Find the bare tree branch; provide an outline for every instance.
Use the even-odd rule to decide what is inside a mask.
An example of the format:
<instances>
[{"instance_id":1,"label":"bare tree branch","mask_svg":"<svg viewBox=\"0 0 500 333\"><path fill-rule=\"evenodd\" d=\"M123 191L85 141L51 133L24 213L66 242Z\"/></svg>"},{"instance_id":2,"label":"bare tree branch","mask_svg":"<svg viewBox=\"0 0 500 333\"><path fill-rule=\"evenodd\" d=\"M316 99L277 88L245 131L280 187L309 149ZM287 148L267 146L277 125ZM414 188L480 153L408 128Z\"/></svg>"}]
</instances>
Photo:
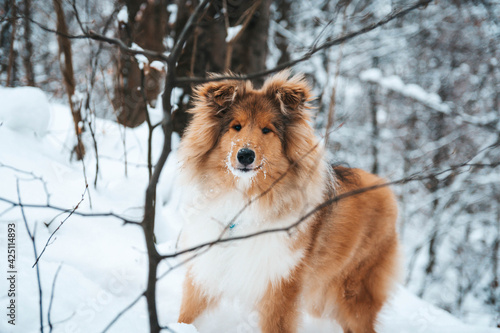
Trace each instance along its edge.
<instances>
[{"instance_id":1,"label":"bare tree branch","mask_svg":"<svg viewBox=\"0 0 500 333\"><path fill-rule=\"evenodd\" d=\"M83 35L85 39L88 38L98 41L106 42L107 43L118 46L121 50L129 54L134 55L139 55L139 54L147 56L168 62L169 57L164 54L160 52L153 51L141 49L141 50L128 47L124 42L119 39L105 36L98 33L90 29L87 34Z\"/></svg>"},{"instance_id":2,"label":"bare tree branch","mask_svg":"<svg viewBox=\"0 0 500 333\"><path fill-rule=\"evenodd\" d=\"M161 255L162 259L172 258L207 247L210 247L217 244L246 239L266 234L280 232L289 232L295 228L310 217L324 208L329 206L343 199L385 187L410 183L410 182L421 181L437 177L443 174L456 171L465 168L495 168L500 166L500 161L492 163L470 163L466 162L461 164L450 166L449 168L429 174L416 173L408 177L393 181L386 182L366 187L361 188L338 195L326 200L312 209L292 224L286 227L280 228L273 228L264 230L257 232L239 236L224 238L219 238L213 241L208 242L169 254Z\"/></svg>"},{"instance_id":3,"label":"bare tree branch","mask_svg":"<svg viewBox=\"0 0 500 333\"><path fill-rule=\"evenodd\" d=\"M427 6L433 0L421 0L414 4L405 8L394 10L391 14L387 15L384 19L353 32L341 36L334 39L327 39L327 41L318 46L311 46L308 52L301 57L282 64L270 69L246 75L236 76L222 76L206 78L198 77L183 77L179 78L174 82L179 85L193 84L231 79L232 80L249 80L268 75L293 66L309 59L316 53L324 49L341 44L360 35L364 34L384 25L396 19L404 16L416 9Z\"/></svg>"},{"instance_id":4,"label":"bare tree branch","mask_svg":"<svg viewBox=\"0 0 500 333\"><path fill-rule=\"evenodd\" d=\"M49 205L51 193L48 190L47 183L43 177L37 175L30 171L23 170L9 165L4 164L0 161L0 168L4 168L12 170L16 172L24 174L32 177L33 180L37 180L41 182L43 186L46 197L47 206L48 205ZM22 180L26 181L29 179L24 179ZM5 213L1 213L0 216L4 214Z\"/></svg>"},{"instance_id":5,"label":"bare tree branch","mask_svg":"<svg viewBox=\"0 0 500 333\"><path fill-rule=\"evenodd\" d=\"M197 77L186 77L176 78L174 85L183 85L195 83L202 83L212 81L219 81L228 79L237 80L248 80L257 78L271 74L295 65L309 59L318 52L324 49L341 44L360 35L364 34L406 15L416 9L427 6L433 0L421 0L407 7L394 10L394 11L381 20L358 30L341 36L334 39L329 39L321 45L312 45L309 50L303 56L277 66L271 69L237 77L231 76L223 76L207 78ZM169 59L178 59L183 46L194 23L189 21L184 28L178 39L183 43L176 43L170 55L166 55L160 52L145 50L139 50L131 48L124 44L121 40L100 34L91 29L86 33L79 35L75 35L65 34L53 29L49 28L38 22L31 20L35 25L46 31L58 34L60 36L72 39L83 39L87 38L107 43L118 46L121 50L129 54L135 55L140 54L162 60L175 66ZM209 0L201 2L204 7Z\"/></svg>"},{"instance_id":6,"label":"bare tree branch","mask_svg":"<svg viewBox=\"0 0 500 333\"><path fill-rule=\"evenodd\" d=\"M18 201L18 202L2 197L0 197L0 201L10 204L13 207L19 207L21 206L25 208L47 208L63 212L64 213L70 212L74 209L62 208L64 207L55 206L47 204L43 205L44 204L25 204ZM124 224L140 225L140 222L134 221L119 215L112 212L98 213L94 213L82 212L74 211L72 214L85 217L113 217L122 220Z\"/></svg>"},{"instance_id":7,"label":"bare tree branch","mask_svg":"<svg viewBox=\"0 0 500 333\"><path fill-rule=\"evenodd\" d=\"M75 17L80 28L83 33L86 33L87 30L83 25L82 21L81 21L78 9L77 9L75 0L68 0L72 8L75 15Z\"/></svg>"},{"instance_id":8,"label":"bare tree branch","mask_svg":"<svg viewBox=\"0 0 500 333\"><path fill-rule=\"evenodd\" d=\"M77 35L62 32L55 29L50 28L43 24L32 19L21 16L17 18L27 19L37 26L46 32L50 32L62 37L70 39L90 39L118 46L121 50L129 54L134 55L143 55L148 56L152 58L161 60L167 62L168 60L168 56L160 52L153 51L149 50L141 50L128 47L124 42L119 39L111 37L108 37L95 31L90 29L85 33Z\"/></svg>"}]
</instances>

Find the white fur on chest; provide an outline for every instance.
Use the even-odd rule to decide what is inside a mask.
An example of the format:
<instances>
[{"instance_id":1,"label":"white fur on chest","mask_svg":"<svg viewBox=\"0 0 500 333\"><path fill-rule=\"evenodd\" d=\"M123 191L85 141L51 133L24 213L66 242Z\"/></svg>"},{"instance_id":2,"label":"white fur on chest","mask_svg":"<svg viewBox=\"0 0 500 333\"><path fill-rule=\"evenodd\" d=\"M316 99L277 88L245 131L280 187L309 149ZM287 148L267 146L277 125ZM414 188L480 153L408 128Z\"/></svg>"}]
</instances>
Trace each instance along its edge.
<instances>
[{"instance_id":1,"label":"white fur on chest","mask_svg":"<svg viewBox=\"0 0 500 333\"><path fill-rule=\"evenodd\" d=\"M303 250L292 250L293 239L285 232L274 232L241 240L236 240L212 246L201 250L196 258L190 262L190 270L194 281L202 286L204 291L210 296L215 297L221 296L238 298L245 303L253 303L262 297L270 283L275 284L287 277L303 256ZM265 212L260 211L255 204L249 206L243 212L239 213L241 209L247 202L240 193L214 194L207 193L203 194L194 191L185 206L184 215L185 223L181 237L181 247L185 248L216 240L223 234L223 238L248 235L263 230L288 226L295 222L300 216L291 213L287 218L277 221L267 221ZM230 229L227 227L235 216L234 227Z\"/></svg>"}]
</instances>

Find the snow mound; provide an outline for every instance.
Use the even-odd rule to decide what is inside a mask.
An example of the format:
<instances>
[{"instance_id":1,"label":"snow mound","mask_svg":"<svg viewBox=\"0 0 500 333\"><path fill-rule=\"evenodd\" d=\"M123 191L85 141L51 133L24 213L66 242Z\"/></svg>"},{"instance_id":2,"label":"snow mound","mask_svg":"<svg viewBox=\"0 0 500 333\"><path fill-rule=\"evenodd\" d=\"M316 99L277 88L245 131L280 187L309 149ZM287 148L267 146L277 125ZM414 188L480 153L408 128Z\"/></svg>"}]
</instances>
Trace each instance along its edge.
<instances>
[{"instance_id":1,"label":"snow mound","mask_svg":"<svg viewBox=\"0 0 500 333\"><path fill-rule=\"evenodd\" d=\"M0 99L1 103L0 110L0 122L1 126L5 126L17 132L33 132L38 136L44 136L48 128L50 117L50 106L47 98L44 92L37 88L31 87L19 87L17 88L0 88Z\"/></svg>"},{"instance_id":2,"label":"snow mound","mask_svg":"<svg viewBox=\"0 0 500 333\"><path fill-rule=\"evenodd\" d=\"M419 298L411 293L404 287L399 285L396 289L391 299L384 307L379 315L379 332L390 333L496 333L500 332L497 328L492 328L481 326L473 326L464 323L449 313Z\"/></svg>"}]
</instances>

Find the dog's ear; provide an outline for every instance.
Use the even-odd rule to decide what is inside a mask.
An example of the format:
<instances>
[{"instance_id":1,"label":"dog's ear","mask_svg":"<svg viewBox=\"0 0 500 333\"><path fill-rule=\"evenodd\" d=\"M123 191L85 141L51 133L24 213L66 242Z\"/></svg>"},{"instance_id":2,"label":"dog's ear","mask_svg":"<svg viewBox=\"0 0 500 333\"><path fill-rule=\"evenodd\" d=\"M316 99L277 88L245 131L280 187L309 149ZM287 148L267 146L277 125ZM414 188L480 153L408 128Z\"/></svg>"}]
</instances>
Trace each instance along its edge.
<instances>
[{"instance_id":1,"label":"dog's ear","mask_svg":"<svg viewBox=\"0 0 500 333\"><path fill-rule=\"evenodd\" d=\"M236 80L224 80L222 81L213 81L196 87L194 91L194 96L198 106L208 107L215 111L216 115L222 113L229 109L232 104L236 101L238 97L242 92L242 83Z\"/></svg>"},{"instance_id":2,"label":"dog's ear","mask_svg":"<svg viewBox=\"0 0 500 333\"><path fill-rule=\"evenodd\" d=\"M303 75L296 75L290 78L290 71L286 70L273 76L266 81L262 89L269 97L273 99L279 104L282 114L287 116L297 111L300 113L302 111L307 107L306 103L311 100L311 94L309 86Z\"/></svg>"}]
</instances>

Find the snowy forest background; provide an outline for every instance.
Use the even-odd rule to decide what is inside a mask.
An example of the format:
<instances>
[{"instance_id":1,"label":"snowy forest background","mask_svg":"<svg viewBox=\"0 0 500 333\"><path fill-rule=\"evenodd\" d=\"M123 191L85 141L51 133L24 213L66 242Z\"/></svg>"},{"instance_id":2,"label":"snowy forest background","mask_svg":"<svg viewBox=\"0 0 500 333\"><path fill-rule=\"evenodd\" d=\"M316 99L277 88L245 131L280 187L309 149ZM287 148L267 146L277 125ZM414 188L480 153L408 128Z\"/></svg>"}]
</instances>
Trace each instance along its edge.
<instances>
[{"instance_id":1,"label":"snowy forest background","mask_svg":"<svg viewBox=\"0 0 500 333\"><path fill-rule=\"evenodd\" d=\"M33 318L26 331L38 331L43 317L46 332L71 321L77 312L67 303L59 304L60 325L51 323L49 305L65 295L52 295L59 270L61 290L71 291L71 272L64 283L65 266L85 270L85 264L95 268L86 278L100 280L110 272L109 267L137 256L137 292L115 298L104 305L112 313L100 319L98 332L128 304L149 311L139 331L176 319L174 315L162 320L161 307L175 313L175 305L162 303L161 288L168 289L168 278L158 287L153 277L169 271L176 261L150 259L156 251L152 236L154 230L158 253L175 253L175 236L180 226L176 220L175 149L188 121L191 88L212 72L231 71L249 76L257 86L263 82L265 70L291 64L294 73L304 72L316 95L314 125L320 138L330 129L327 143L329 159L378 173L390 181L405 179L393 186L399 200L400 214L398 225L405 256L404 284L412 293L470 324L500 328L500 66L500 2L491 0L395 1L340 0L260 1L226 0L198 1L140 0L2 0L0 7L0 200L0 220L3 228L10 221L17 220L18 246L30 249L17 260L26 261L25 274L32 276L18 283L32 292L18 315ZM31 235L38 252L48 250L39 262L39 278L35 273ZM96 268L86 256L93 253L98 257L109 252L112 258ZM125 232L132 245L126 248L113 232ZM74 241L90 252L68 251ZM50 160L57 160L67 171L54 170ZM41 91L2 88L36 86ZM86 248L95 242L103 246L92 250ZM150 302L157 296L160 310ZM181 275L170 282L178 287ZM159 312L160 319L151 317L151 311ZM143 289L145 297L132 297ZM96 232L88 236L89 223ZM34 205L22 208L21 200ZM127 289L135 284L125 278ZM29 238L25 233L25 224L31 230ZM80 289L75 299L85 297Z\"/></svg>"}]
</instances>

